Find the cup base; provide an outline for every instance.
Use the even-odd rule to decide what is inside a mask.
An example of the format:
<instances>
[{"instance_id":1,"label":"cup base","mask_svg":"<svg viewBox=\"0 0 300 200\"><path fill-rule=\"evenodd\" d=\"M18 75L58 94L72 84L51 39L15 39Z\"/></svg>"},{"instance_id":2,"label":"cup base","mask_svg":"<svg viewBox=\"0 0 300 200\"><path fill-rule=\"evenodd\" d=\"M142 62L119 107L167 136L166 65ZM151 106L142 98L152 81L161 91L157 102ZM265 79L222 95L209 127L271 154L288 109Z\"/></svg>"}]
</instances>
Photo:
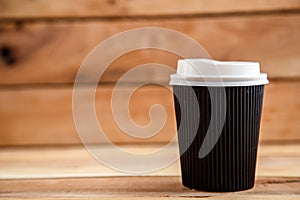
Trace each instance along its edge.
<instances>
[{"instance_id":1,"label":"cup base","mask_svg":"<svg viewBox=\"0 0 300 200\"><path fill-rule=\"evenodd\" d=\"M238 187L236 186L233 188L223 188L219 187L213 188L209 188L204 186L200 186L190 185L190 183L185 183L183 180L182 184L183 186L192 190L202 191L207 192L236 192L248 190L252 189L254 187L254 183L250 185L246 186L242 186Z\"/></svg>"}]
</instances>

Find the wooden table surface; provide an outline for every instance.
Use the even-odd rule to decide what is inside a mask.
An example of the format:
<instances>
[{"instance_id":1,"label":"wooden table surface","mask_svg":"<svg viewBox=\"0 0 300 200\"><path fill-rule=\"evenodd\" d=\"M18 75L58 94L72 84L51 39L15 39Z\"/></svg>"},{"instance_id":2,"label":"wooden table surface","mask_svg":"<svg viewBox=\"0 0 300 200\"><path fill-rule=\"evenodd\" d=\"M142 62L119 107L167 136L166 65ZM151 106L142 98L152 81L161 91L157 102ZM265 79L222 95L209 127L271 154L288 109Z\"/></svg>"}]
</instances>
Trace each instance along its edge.
<instances>
[{"instance_id":1,"label":"wooden table surface","mask_svg":"<svg viewBox=\"0 0 300 200\"><path fill-rule=\"evenodd\" d=\"M35 199L45 198L72 199L92 198L109 199L164 199L168 198L177 199L199 198L204 199L260 199L264 198L269 199L300 199L300 145L297 143L288 144L266 144L260 145L256 176L256 183L254 188L246 191L230 193L211 193L187 189L181 185L179 163L178 161L163 169L150 174L134 175L124 174L113 170L99 163L81 146L62 146L30 147L0 147L0 198L26 199L30 198ZM133 150L139 152L149 152L158 148L158 146L152 145L127 145L121 147L127 150ZM108 146L100 146L98 147L112 153L112 158L114 157L112 147ZM160 162L161 157L154 162ZM174 144L174 152L176 148Z\"/></svg>"}]
</instances>

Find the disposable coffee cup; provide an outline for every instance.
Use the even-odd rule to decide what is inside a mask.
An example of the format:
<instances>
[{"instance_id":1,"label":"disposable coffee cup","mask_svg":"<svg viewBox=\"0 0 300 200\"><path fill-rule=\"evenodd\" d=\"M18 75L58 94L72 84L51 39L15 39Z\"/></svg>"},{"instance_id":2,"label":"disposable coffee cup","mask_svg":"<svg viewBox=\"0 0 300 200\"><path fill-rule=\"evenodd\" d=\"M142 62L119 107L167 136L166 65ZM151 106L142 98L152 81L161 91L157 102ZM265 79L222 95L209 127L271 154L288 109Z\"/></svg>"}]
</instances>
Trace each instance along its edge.
<instances>
[{"instance_id":1,"label":"disposable coffee cup","mask_svg":"<svg viewBox=\"0 0 300 200\"><path fill-rule=\"evenodd\" d=\"M178 61L177 73L171 75L170 83L173 87L180 157L182 181L183 185L189 188L206 191L223 192L247 190L254 186L259 134L263 100L264 90L264 85L268 83L267 74L260 72L260 65L256 62L223 62L206 59L184 59Z\"/></svg>"}]
</instances>

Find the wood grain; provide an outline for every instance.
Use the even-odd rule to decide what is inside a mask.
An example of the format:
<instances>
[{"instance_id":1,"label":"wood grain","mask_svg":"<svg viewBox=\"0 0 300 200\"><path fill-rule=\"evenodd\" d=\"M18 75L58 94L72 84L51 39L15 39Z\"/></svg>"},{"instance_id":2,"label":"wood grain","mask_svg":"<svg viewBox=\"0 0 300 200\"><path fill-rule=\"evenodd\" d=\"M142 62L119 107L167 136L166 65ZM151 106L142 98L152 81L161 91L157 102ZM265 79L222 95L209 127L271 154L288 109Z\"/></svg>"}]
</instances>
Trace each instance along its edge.
<instances>
[{"instance_id":1,"label":"wood grain","mask_svg":"<svg viewBox=\"0 0 300 200\"><path fill-rule=\"evenodd\" d=\"M73 120L72 111L72 87L24 88L12 88L0 89L0 124L1 128L0 133L0 145L7 145L54 144L76 144L80 143ZM117 126L112 114L111 107L111 96L113 87L109 85L101 86L97 91L96 96L96 108L98 119L107 137L114 143L138 143L167 142L171 140L175 135L176 131L174 118L173 99L171 91L163 87L151 85L145 86L137 90L133 95L129 104L130 115L137 124L144 126L150 123L150 118L148 114L150 107L155 104L160 104L166 109L167 119L165 125L161 131L154 136L147 139L137 139L126 134ZM300 139L300 125L298 122L299 116L300 102L298 97L300 86L300 81L287 82L275 81L266 86L260 139L263 141L292 141ZM135 86L133 85L128 85L121 88L121 100ZM141 131L138 136L145 137L149 132L145 131ZM160 113L154 112L153 119L161 118ZM101 139L92 137L90 141L97 141L101 142ZM117 107L124 113L126 106L122 106ZM87 125L86 129L88 134L90 129Z\"/></svg>"},{"instance_id":2,"label":"wood grain","mask_svg":"<svg viewBox=\"0 0 300 200\"><path fill-rule=\"evenodd\" d=\"M96 200L94 199L107 200L112 200L116 199L127 200L164 200L168 199L177 200L186 200L190 197L151 197L145 196L141 197L133 196L135 197L129 196L124 196L126 197L121 196L107 197L85 197L79 196L81 197L75 197L73 196L69 198L67 197L30 197L30 199L39 200L43 199L50 200L54 200L52 199L59 200L64 200L69 199L73 200L84 199L89 199ZM230 194L232 195L220 196L215 196L203 197L205 196L197 197L206 200L215 200L213 199L222 200L259 200L263 199L274 200L280 200L284 199L293 200L297 200L300 198L296 195L290 195L286 194L278 195L240 195ZM28 196L23 196L25 197L21 197L13 198L9 197L9 199L15 200L15 199L19 200L24 199L28 200ZM16 195L19 196L21 195Z\"/></svg>"},{"instance_id":3,"label":"wood grain","mask_svg":"<svg viewBox=\"0 0 300 200\"><path fill-rule=\"evenodd\" d=\"M47 200L51 200L55 199L56 200L65 200L69 199L73 200L84 199L89 199L93 200L97 199L104 200L112 200L116 199L127 200L164 200L168 199L177 200L186 200L190 197L151 197L145 196L141 197L133 196L135 197L130 196L126 196L102 197L96 196L98 197L85 197L79 196L81 197L77 197L71 196L73 197L41 197L30 197L30 199L37 200L45 199ZM220 196L198 197L199 198L206 200L216 200L214 199L221 200L259 200L263 199L274 200L280 200L284 199L293 200L297 200L300 198L296 195L290 195L286 194L278 195L240 195L230 194L232 195ZM19 197L13 198L9 197L9 199L15 200L28 199L28 195L23 197ZM21 195L17 195L15 196L19 196Z\"/></svg>"},{"instance_id":4,"label":"wood grain","mask_svg":"<svg viewBox=\"0 0 300 200\"><path fill-rule=\"evenodd\" d=\"M181 185L180 177L176 176L177 177L121 177L97 178L63 179L52 179L30 180L6 180L0 181L0 188L1 196L5 198L12 197L19 197L23 198L28 197L34 198L43 197L62 197L66 198L75 197L79 198L86 197L104 197L108 198L133 197L138 197L144 199L141 197L185 197L185 199L193 197L198 198L219 197L216 199L235 199L235 197L241 198L252 199L251 196L252 196L260 195L260 197L279 196L283 198L292 196L299 198L299 190L300 182L299 178L257 178L256 185L253 189L245 191L233 193L212 193L193 190L185 188Z\"/></svg>"},{"instance_id":5,"label":"wood grain","mask_svg":"<svg viewBox=\"0 0 300 200\"><path fill-rule=\"evenodd\" d=\"M4 58L0 64L0 84L73 83L80 65L91 50L102 41L117 33L134 28L153 26L172 29L190 36L203 46L214 59L221 60L247 60L260 61L262 70L268 73L270 78L300 78L299 66L300 60L300 41L299 37L300 31L300 15L269 15L265 16L238 16L218 18L160 19L148 20L144 19L124 21L80 21L66 22L62 21L54 22L19 23L0 23L0 48L7 48L16 62L12 63ZM102 82L115 82L127 71L140 64L157 62L175 68L178 56L158 50L140 50L122 56L110 65L102 77ZM161 71L154 71L150 74L141 73L136 76L143 81L151 80L168 81L168 76L161 76ZM166 43L176 41L158 37L144 38L144 44L155 42ZM131 83L137 80L132 78Z\"/></svg>"},{"instance_id":6,"label":"wood grain","mask_svg":"<svg viewBox=\"0 0 300 200\"><path fill-rule=\"evenodd\" d=\"M96 17L147 16L155 16L159 15L163 16L176 15L205 14L210 13L214 14L219 13L248 12L286 10L294 10L300 8L300 4L299 0L287 0L283 1L279 0L257 0L253 1L233 0L228 1L216 0L192 0L187 3L179 0L166 0L163 2L156 0L149 1L145 0L133 0L129 1L123 0L116 0L112 1L102 0L75 0L71 5L68 0L63 0L52 2L45 0L37 0L33 1L27 0L9 0L11 1L0 0L0 18L5 19L39 18L58 18L81 17Z\"/></svg>"},{"instance_id":7,"label":"wood grain","mask_svg":"<svg viewBox=\"0 0 300 200\"><path fill-rule=\"evenodd\" d=\"M128 174L117 171L95 160L87 151L83 146L48 146L44 147L40 146L31 147L0 147L0 179L24 179L57 178L99 177L122 176L128 176ZM259 145L257 170L255 175L265 177L300 177L300 171L298 170L300 166L300 146L298 142L294 144L263 144ZM143 173L142 176L176 176L180 175L180 171L179 160L175 160L174 163L150 173ZM162 145L156 144L131 145L118 145L118 147L128 152L137 153L150 153L162 148ZM166 158L170 156L177 156L178 148L176 143L172 143L171 148L167 151L162 151L152 164L154 170L155 168L155 163L165 163ZM98 149L110 155L109 159L114 159L120 156L111 145L97 145ZM125 159L123 164L133 168L136 163L129 163ZM131 176L137 176L142 174L134 174ZM140 163L141 167L147 164ZM149 163L147 163L148 168Z\"/></svg>"}]
</instances>

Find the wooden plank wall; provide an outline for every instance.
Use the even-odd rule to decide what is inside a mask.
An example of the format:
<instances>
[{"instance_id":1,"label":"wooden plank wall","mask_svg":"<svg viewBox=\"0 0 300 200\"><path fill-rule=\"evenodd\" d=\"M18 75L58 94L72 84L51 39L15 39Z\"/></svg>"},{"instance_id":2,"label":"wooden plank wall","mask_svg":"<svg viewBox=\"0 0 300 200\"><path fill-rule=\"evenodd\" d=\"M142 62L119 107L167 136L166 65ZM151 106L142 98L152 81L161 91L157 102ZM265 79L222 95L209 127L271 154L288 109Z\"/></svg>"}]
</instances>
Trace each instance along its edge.
<instances>
[{"instance_id":1,"label":"wooden plank wall","mask_svg":"<svg viewBox=\"0 0 300 200\"><path fill-rule=\"evenodd\" d=\"M262 70L268 73L271 83L266 88L261 135L262 142L294 141L300 139L300 97L300 0L256 0L252 1L236 0L192 0L187 3L179 0L154 1L140 0L108 0L104 1L84 0L69 1L25 0L0 0L0 49L1 53L0 72L0 145L80 144L72 116L72 87L78 68L86 56L96 45L114 34L134 28L153 26L168 28L184 33L193 38L203 46L214 59L225 60L249 60L260 61ZM131 100L130 112L136 123L143 125L149 123L148 109L154 104L161 104L165 107L168 116L165 126L158 135L146 140L129 137L118 128L113 119L109 107L112 90L117 80L127 71L137 65L150 62L155 62L165 64L175 69L178 56L157 50L143 50L129 53L116 60L107 70L101 80L104 85L97 90L96 105L99 120L109 138L116 143L167 142L175 135L175 127L172 97L170 90L153 85L138 89ZM167 83L169 77L161 77L159 70L149 74L139 74L139 80L156 80ZM136 79L131 79L129 84L123 84L124 92L135 86Z\"/></svg>"}]
</instances>

